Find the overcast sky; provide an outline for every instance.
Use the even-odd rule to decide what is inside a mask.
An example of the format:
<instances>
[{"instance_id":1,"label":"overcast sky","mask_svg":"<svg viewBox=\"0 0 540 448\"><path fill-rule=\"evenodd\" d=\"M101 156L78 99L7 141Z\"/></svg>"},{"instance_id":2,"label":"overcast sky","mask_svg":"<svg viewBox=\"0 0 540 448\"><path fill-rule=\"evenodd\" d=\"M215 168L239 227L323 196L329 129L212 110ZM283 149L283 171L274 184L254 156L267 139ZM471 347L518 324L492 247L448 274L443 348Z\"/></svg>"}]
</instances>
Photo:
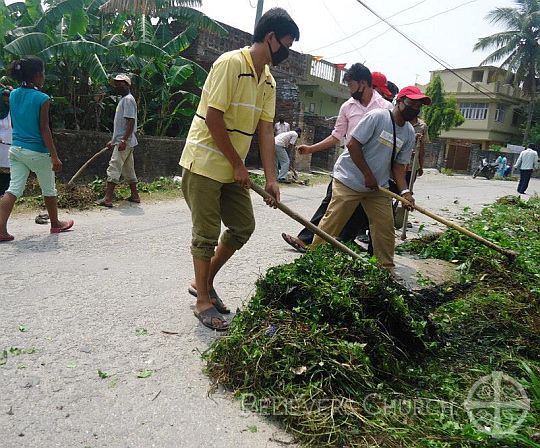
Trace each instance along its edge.
<instances>
[{"instance_id":1,"label":"overcast sky","mask_svg":"<svg viewBox=\"0 0 540 448\"><path fill-rule=\"evenodd\" d=\"M429 81L429 71L443 68L392 29L382 23L371 13L355 0L264 0L264 11L276 6L286 9L300 27L300 41L293 44L293 49L300 52L323 56L325 60L335 63L363 62L373 71L381 71L400 87L418 82L423 84ZM496 7L514 6L514 1L508 0L364 0L367 5L386 18L402 10L408 9L387 20L454 68L478 65L489 52L473 52L472 48L479 38L503 30L485 21L485 15ZM257 0L202 0L204 5L200 9L212 18L251 33L254 25ZM367 27L371 27L349 38L348 37Z\"/></svg>"}]
</instances>

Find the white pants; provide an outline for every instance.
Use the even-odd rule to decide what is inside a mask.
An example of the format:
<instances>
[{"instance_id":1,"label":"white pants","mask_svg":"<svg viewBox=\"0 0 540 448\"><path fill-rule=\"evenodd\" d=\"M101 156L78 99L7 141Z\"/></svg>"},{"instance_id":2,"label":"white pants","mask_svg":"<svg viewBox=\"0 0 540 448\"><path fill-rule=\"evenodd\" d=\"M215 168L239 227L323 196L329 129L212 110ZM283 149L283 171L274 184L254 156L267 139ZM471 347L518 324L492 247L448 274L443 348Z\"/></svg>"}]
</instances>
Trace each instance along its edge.
<instances>
[{"instance_id":1,"label":"white pants","mask_svg":"<svg viewBox=\"0 0 540 448\"><path fill-rule=\"evenodd\" d=\"M137 179L134 167L133 147L128 147L123 151L118 151L118 145L115 145L109 164L107 171L107 181L113 183L118 184L122 176L127 183L137 183Z\"/></svg>"}]
</instances>

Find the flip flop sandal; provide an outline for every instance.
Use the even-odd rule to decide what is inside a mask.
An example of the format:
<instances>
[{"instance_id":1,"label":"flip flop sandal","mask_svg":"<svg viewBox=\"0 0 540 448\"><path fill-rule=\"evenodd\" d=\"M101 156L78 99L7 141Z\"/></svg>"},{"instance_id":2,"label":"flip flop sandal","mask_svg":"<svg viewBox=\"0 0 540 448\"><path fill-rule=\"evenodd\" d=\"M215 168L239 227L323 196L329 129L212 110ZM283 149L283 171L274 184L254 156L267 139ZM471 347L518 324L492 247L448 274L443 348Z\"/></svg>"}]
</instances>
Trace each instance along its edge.
<instances>
[{"instance_id":1,"label":"flip flop sandal","mask_svg":"<svg viewBox=\"0 0 540 448\"><path fill-rule=\"evenodd\" d=\"M198 312L194 309L194 314L204 326L213 330L218 331L228 331L229 324L217 310L214 306L202 312ZM221 323L221 325L214 325L215 320L219 320Z\"/></svg>"},{"instance_id":2,"label":"flip flop sandal","mask_svg":"<svg viewBox=\"0 0 540 448\"><path fill-rule=\"evenodd\" d=\"M218 295L214 288L209 293L210 298L214 303L213 304L217 311L221 313L222 314L230 314L231 311L227 307ZM197 297L197 289L191 286L188 289L189 294L190 294L195 297Z\"/></svg>"},{"instance_id":3,"label":"flip flop sandal","mask_svg":"<svg viewBox=\"0 0 540 448\"><path fill-rule=\"evenodd\" d=\"M129 197L128 199L127 197L127 201L135 203L140 204L141 200L140 202L140 199L134 199L133 197Z\"/></svg>"},{"instance_id":4,"label":"flip flop sandal","mask_svg":"<svg viewBox=\"0 0 540 448\"><path fill-rule=\"evenodd\" d=\"M54 234L61 233L68 231L74 225L74 221L72 220L68 220L65 225L61 227L51 227L50 229L50 233Z\"/></svg>"},{"instance_id":5,"label":"flip flop sandal","mask_svg":"<svg viewBox=\"0 0 540 448\"><path fill-rule=\"evenodd\" d=\"M301 245L295 241L293 237L287 234L283 233L281 235L285 242L289 244L291 246L297 251L301 253L306 253L306 248Z\"/></svg>"},{"instance_id":6,"label":"flip flop sandal","mask_svg":"<svg viewBox=\"0 0 540 448\"><path fill-rule=\"evenodd\" d=\"M35 223L38 224L48 224L49 222L49 215L47 214L39 214L35 219Z\"/></svg>"},{"instance_id":7,"label":"flip flop sandal","mask_svg":"<svg viewBox=\"0 0 540 448\"><path fill-rule=\"evenodd\" d=\"M8 235L10 234L4 236L0 236L0 242L6 242L13 241L15 237L12 235Z\"/></svg>"},{"instance_id":8,"label":"flip flop sandal","mask_svg":"<svg viewBox=\"0 0 540 448\"><path fill-rule=\"evenodd\" d=\"M99 206L107 207L108 208L112 208L113 206L113 204L112 203L108 203L103 199L101 199L95 202L95 204Z\"/></svg>"}]
</instances>

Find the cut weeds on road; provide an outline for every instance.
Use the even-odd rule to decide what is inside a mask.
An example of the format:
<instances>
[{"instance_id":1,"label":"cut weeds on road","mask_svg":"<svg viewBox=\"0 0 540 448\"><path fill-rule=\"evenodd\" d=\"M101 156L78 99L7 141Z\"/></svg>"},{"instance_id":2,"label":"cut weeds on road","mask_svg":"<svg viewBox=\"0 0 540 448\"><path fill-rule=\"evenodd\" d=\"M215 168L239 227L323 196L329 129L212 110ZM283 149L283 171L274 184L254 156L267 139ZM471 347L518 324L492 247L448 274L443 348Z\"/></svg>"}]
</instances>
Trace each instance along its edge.
<instances>
[{"instance_id":1,"label":"cut weeds on road","mask_svg":"<svg viewBox=\"0 0 540 448\"><path fill-rule=\"evenodd\" d=\"M401 250L454 262L461 275L460 283L425 290L416 295L409 292L367 258L356 260L336 252L328 245L308 253L290 264L272 268L258 281L256 293L244 310L238 312L227 335L216 340L205 354L208 372L216 382L234 391L243 409L271 416L283 423L302 445L316 447L505 447L540 447L540 255L540 199L532 198L527 202L508 200L489 207L466 224L468 228L502 246L520 252L512 265L501 255L452 230L431 241L416 240L403 245Z\"/></svg>"}]
</instances>

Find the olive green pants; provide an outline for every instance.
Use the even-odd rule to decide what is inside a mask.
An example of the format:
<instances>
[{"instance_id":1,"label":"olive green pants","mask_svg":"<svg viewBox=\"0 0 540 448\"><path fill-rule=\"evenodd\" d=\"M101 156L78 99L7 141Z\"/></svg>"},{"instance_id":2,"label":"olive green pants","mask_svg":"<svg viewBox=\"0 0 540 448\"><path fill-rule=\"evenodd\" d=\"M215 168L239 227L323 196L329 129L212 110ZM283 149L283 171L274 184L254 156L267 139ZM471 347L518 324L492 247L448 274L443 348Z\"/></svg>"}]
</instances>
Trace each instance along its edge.
<instances>
[{"instance_id":1,"label":"olive green pants","mask_svg":"<svg viewBox=\"0 0 540 448\"><path fill-rule=\"evenodd\" d=\"M226 229L221 237L221 242L227 246L236 250L240 249L249 239L255 228L255 222L249 190L236 183L222 183L204 176L198 175L184 168L182 180L182 190L187 204L191 211L192 219L192 237L191 252L194 258L209 260L213 257L220 235L222 221Z\"/></svg>"}]
</instances>

